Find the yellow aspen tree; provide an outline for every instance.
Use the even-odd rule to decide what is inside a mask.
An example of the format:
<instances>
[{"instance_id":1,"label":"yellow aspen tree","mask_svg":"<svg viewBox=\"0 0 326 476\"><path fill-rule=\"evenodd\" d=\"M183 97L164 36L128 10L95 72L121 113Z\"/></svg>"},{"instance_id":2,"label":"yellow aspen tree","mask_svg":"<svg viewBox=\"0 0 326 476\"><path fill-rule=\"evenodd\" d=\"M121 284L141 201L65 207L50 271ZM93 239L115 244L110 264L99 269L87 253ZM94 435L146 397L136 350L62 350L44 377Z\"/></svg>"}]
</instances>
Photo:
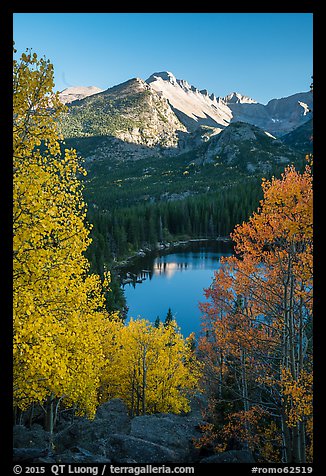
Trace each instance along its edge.
<instances>
[{"instance_id":1,"label":"yellow aspen tree","mask_svg":"<svg viewBox=\"0 0 326 476\"><path fill-rule=\"evenodd\" d=\"M104 400L115 397L122 398L127 404L131 415L160 412L170 412L177 413L190 410L189 399L193 391L197 389L200 375L200 367L191 348L191 338L184 339L173 320L167 327L162 323L157 327L144 319L131 320L126 326L118 322L109 324L115 329L105 337L106 345L104 343L106 364L102 374L102 390Z\"/></svg>"},{"instance_id":2,"label":"yellow aspen tree","mask_svg":"<svg viewBox=\"0 0 326 476\"><path fill-rule=\"evenodd\" d=\"M193 337L191 334L186 340L182 335L174 319L167 325L161 322L159 327L154 329L154 344L151 350L150 357L153 363L150 368L148 374L148 378L147 407L149 412L169 412L178 413L190 410L189 399L196 389L197 391L200 374L200 365L195 356L191 346Z\"/></svg>"},{"instance_id":3,"label":"yellow aspen tree","mask_svg":"<svg viewBox=\"0 0 326 476\"><path fill-rule=\"evenodd\" d=\"M103 284L107 287L109 283L109 273L102 284L100 277L88 274L89 264L83 253L90 243L89 232L90 227L85 224L86 206L83 200L80 177L85 174L75 151L65 149L58 128L58 119L63 110L57 95L53 94L53 65L48 61L28 51L13 63L13 164L14 168L13 187L13 247L14 251L13 264L14 387L14 404L24 411L32 403L37 402L45 406L48 418L48 428L53 431L53 406L59 399L66 405L75 407L78 412L93 417L98 401L99 375L103 364L102 337L107 325L107 317L103 294Z\"/></svg>"}]
</instances>

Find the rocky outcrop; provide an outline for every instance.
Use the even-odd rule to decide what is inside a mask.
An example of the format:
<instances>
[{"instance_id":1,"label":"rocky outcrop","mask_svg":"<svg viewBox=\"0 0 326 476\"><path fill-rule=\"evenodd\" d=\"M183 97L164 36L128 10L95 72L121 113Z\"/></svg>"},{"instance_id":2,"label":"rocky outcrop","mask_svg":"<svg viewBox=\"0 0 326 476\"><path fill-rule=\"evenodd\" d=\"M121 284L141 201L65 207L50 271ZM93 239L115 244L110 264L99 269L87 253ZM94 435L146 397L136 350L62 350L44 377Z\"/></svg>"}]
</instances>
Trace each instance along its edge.
<instances>
[{"instance_id":1,"label":"rocky outcrop","mask_svg":"<svg viewBox=\"0 0 326 476\"><path fill-rule=\"evenodd\" d=\"M166 98L152 89L149 85L139 78L133 78L125 82L100 93L91 95L69 105L68 112L62 116L61 125L65 138L89 138L114 137L127 144L129 143L138 146L144 146L148 148L169 149L178 149L179 135L186 132L186 127L178 120Z\"/></svg>"},{"instance_id":2,"label":"rocky outcrop","mask_svg":"<svg viewBox=\"0 0 326 476\"><path fill-rule=\"evenodd\" d=\"M255 100L238 92L234 92L224 97L216 98L214 94L209 94L206 89L199 90L182 79L176 79L171 72L164 71L152 74L146 81L152 89L158 92L169 101L176 115L189 131L193 131L204 125L217 128L221 131L231 123L240 121L249 123L265 130L278 137L295 129L311 118L312 100L312 92L297 93L287 97L270 100L266 105L259 103Z\"/></svg>"},{"instance_id":3,"label":"rocky outcrop","mask_svg":"<svg viewBox=\"0 0 326 476\"><path fill-rule=\"evenodd\" d=\"M114 399L100 406L94 420L89 420L85 418L79 418L73 424L67 425L59 432L54 437L54 443L56 450L60 453L72 447L81 447L86 450L102 456L107 457L109 452L109 443L110 437L114 434L124 434L126 435L130 433L131 422L126 405L119 399Z\"/></svg>"},{"instance_id":4,"label":"rocky outcrop","mask_svg":"<svg viewBox=\"0 0 326 476\"><path fill-rule=\"evenodd\" d=\"M146 81L150 86L152 90L157 92L163 97L167 99L175 114L186 127L188 131L193 131L204 125L209 126L216 127L221 129L227 126L232 116L231 112L227 105L216 100L215 96L209 95L207 90L200 91L185 80L176 79L172 72L163 71L152 74Z\"/></svg>"},{"instance_id":5,"label":"rocky outcrop","mask_svg":"<svg viewBox=\"0 0 326 476\"><path fill-rule=\"evenodd\" d=\"M228 166L235 166L244 171L251 173L257 172L268 173L277 164L285 165L299 158L299 153L287 146L267 132L253 125L243 122L236 122L231 124L223 131L219 134L211 138L202 154L203 164L208 163L225 164Z\"/></svg>"},{"instance_id":6,"label":"rocky outcrop","mask_svg":"<svg viewBox=\"0 0 326 476\"><path fill-rule=\"evenodd\" d=\"M37 424L33 424L30 430L23 425L18 425L14 426L13 431L13 446L16 448L29 448L33 449L35 448L44 449L48 447L50 442L50 435L45 431L41 425Z\"/></svg>"},{"instance_id":7,"label":"rocky outcrop","mask_svg":"<svg viewBox=\"0 0 326 476\"><path fill-rule=\"evenodd\" d=\"M187 415L161 414L138 416L131 418L124 403L118 399L114 399L100 406L94 419L78 418L73 422L66 420L60 423L52 438L40 425L34 425L29 429L22 425L14 426L14 461L28 463L105 463L122 464L127 463L150 464L177 463L181 464L190 463L253 462L251 454L245 451L230 451L216 455L202 455L199 449L195 448L194 441L201 436L200 426L203 422L198 408L193 412Z\"/></svg>"},{"instance_id":8,"label":"rocky outcrop","mask_svg":"<svg viewBox=\"0 0 326 476\"><path fill-rule=\"evenodd\" d=\"M131 435L138 438L172 449L181 461L185 462L197 460L199 456L199 451L193 446L193 439L199 438L201 434L199 430L199 426L202 422L195 418L184 416L168 414L158 414L156 415L149 415L136 417L132 420L131 427Z\"/></svg>"},{"instance_id":9,"label":"rocky outcrop","mask_svg":"<svg viewBox=\"0 0 326 476\"><path fill-rule=\"evenodd\" d=\"M45 448L14 448L13 451L13 458L14 462L19 463L26 463L35 462L44 457L48 457L49 453L49 450Z\"/></svg>"},{"instance_id":10,"label":"rocky outcrop","mask_svg":"<svg viewBox=\"0 0 326 476\"><path fill-rule=\"evenodd\" d=\"M231 123L239 121L255 125L269 132L277 137L281 136L292 131L312 118L312 111L313 99L312 92L299 93L283 98L277 99L273 99L265 105L258 103L247 101L235 100L232 94L230 99L225 98L227 105L232 112L232 119Z\"/></svg>"},{"instance_id":11,"label":"rocky outcrop","mask_svg":"<svg viewBox=\"0 0 326 476\"><path fill-rule=\"evenodd\" d=\"M287 135L282 136L280 140L286 145L301 152L306 153L313 153L313 120L311 119L290 133L286 134Z\"/></svg>"},{"instance_id":12,"label":"rocky outcrop","mask_svg":"<svg viewBox=\"0 0 326 476\"><path fill-rule=\"evenodd\" d=\"M256 463L252 455L249 451L241 450L230 450L222 453L216 454L206 458L204 458L199 462L202 463Z\"/></svg>"},{"instance_id":13,"label":"rocky outcrop","mask_svg":"<svg viewBox=\"0 0 326 476\"><path fill-rule=\"evenodd\" d=\"M228 104L246 104L244 103L250 104L257 103L257 101L247 96L245 96L237 92L233 92L226 96L227 97L222 98L225 103Z\"/></svg>"},{"instance_id":14,"label":"rocky outcrop","mask_svg":"<svg viewBox=\"0 0 326 476\"><path fill-rule=\"evenodd\" d=\"M182 461L179 454L165 445L160 445L147 440L146 440L129 435L113 434L108 441L108 449L113 462L118 464L127 463L181 463Z\"/></svg>"}]
</instances>

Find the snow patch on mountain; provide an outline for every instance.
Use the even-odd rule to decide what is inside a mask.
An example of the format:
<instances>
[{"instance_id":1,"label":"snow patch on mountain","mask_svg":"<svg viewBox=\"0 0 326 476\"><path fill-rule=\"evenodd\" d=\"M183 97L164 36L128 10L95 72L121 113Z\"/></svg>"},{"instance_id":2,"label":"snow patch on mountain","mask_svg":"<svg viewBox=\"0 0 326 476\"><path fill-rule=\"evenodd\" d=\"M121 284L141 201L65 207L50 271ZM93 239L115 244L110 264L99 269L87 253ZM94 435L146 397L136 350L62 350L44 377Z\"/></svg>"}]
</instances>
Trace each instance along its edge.
<instances>
[{"instance_id":1,"label":"snow patch on mountain","mask_svg":"<svg viewBox=\"0 0 326 476\"><path fill-rule=\"evenodd\" d=\"M303 108L303 114L304 116L308 114L310 112L311 112L309 107L306 103L299 101L298 100L298 104Z\"/></svg>"},{"instance_id":2,"label":"snow patch on mountain","mask_svg":"<svg viewBox=\"0 0 326 476\"><path fill-rule=\"evenodd\" d=\"M267 131L264 131L264 132L267 136L273 138L271 139L276 139L276 137L271 134Z\"/></svg>"}]
</instances>

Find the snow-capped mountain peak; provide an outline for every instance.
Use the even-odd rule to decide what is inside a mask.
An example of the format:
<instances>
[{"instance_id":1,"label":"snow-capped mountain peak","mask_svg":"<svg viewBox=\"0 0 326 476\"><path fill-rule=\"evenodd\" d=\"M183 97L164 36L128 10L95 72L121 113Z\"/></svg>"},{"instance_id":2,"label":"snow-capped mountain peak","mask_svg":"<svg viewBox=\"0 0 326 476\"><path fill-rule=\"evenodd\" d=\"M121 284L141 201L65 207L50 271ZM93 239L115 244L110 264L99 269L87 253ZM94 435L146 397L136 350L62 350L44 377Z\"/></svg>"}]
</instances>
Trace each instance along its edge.
<instances>
[{"instance_id":1,"label":"snow-capped mountain peak","mask_svg":"<svg viewBox=\"0 0 326 476\"><path fill-rule=\"evenodd\" d=\"M250 104L257 103L257 101L249 97L237 92L233 92L231 93L225 97L223 99L226 104L239 104L239 103L243 104L245 103Z\"/></svg>"}]
</instances>

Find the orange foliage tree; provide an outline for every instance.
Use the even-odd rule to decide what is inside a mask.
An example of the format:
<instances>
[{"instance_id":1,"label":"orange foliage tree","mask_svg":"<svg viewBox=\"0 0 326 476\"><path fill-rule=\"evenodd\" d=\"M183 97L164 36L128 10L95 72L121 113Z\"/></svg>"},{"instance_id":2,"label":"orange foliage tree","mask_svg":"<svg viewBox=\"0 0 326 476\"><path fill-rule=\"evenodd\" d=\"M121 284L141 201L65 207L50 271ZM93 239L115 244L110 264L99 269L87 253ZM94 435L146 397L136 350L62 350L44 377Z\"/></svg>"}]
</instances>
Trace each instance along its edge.
<instances>
[{"instance_id":1,"label":"orange foliage tree","mask_svg":"<svg viewBox=\"0 0 326 476\"><path fill-rule=\"evenodd\" d=\"M209 434L214 436L217 449L225 449L231 444L258 451L261 458L269 461L300 462L311 460L312 396L312 305L313 198L311 165L307 165L304 172L300 173L292 166L287 167L279 179L263 180L264 197L258 209L247 222L237 226L231 236L235 244L236 256L225 258L210 287L204 292L208 300L201 305L203 316L203 335L200 341L200 351L205 364L206 384L211 392L211 408L217 417L214 424L207 427Z\"/></svg>"}]
</instances>

